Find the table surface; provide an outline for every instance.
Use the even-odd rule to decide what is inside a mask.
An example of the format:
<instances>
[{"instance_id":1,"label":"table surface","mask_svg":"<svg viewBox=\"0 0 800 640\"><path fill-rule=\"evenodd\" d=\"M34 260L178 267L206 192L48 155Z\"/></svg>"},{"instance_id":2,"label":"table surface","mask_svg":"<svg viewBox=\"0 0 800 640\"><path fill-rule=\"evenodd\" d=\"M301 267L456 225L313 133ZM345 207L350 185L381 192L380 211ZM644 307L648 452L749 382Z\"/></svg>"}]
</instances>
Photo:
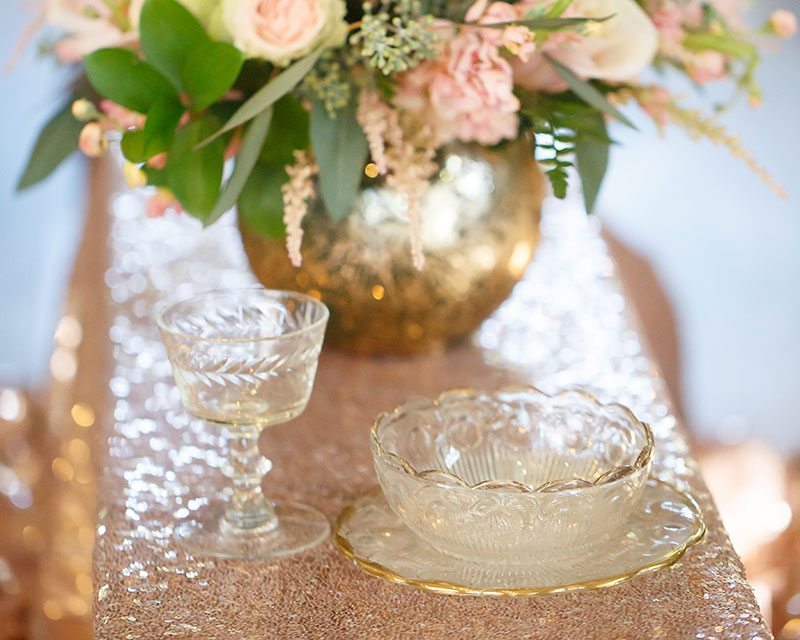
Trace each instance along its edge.
<instances>
[{"instance_id":1,"label":"table surface","mask_svg":"<svg viewBox=\"0 0 800 640\"><path fill-rule=\"evenodd\" d=\"M614 638L770 638L755 599L671 409L664 385L647 352L596 225L568 205L551 205L543 218L543 240L535 261L511 297L469 343L439 354L410 359L367 359L324 351L309 409L295 422L266 431L259 444L274 465L263 486L270 496L303 501L316 506L333 519L342 508L376 483L368 449L368 432L375 414L418 394L430 396L453 386L492 388L508 383L533 383L545 390L581 384L604 399L622 401L652 424L656 438L654 475L694 494L703 509L709 535L672 568L638 576L616 587L533 598L461 597L435 594L383 581L360 571L328 542L311 551L276 563L212 560L187 556L171 541L172 525L224 493L219 434L184 414L151 314L157 302L208 289L252 284L235 228L229 219L205 232L185 216L143 220L141 196L126 193L112 202L111 263L105 278L110 292L113 413L98 420L104 431L104 472L98 488L99 518L94 556L95 630L97 639L222 638L489 638Z\"/></svg>"}]
</instances>

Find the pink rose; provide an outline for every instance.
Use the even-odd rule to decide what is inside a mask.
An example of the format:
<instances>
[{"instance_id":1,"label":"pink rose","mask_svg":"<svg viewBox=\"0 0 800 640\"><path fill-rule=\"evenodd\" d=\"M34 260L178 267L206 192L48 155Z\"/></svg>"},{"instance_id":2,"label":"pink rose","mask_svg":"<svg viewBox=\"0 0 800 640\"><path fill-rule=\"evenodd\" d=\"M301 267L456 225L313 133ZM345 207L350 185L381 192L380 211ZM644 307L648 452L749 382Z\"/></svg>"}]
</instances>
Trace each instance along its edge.
<instances>
[{"instance_id":1,"label":"pink rose","mask_svg":"<svg viewBox=\"0 0 800 640\"><path fill-rule=\"evenodd\" d=\"M465 30L448 43L441 59L423 63L404 75L395 98L395 105L415 113L435 131L440 143L455 139L489 145L517 136L519 101L513 93L513 77L510 63L501 57L497 49L472 30Z\"/></svg>"},{"instance_id":2,"label":"pink rose","mask_svg":"<svg viewBox=\"0 0 800 640\"><path fill-rule=\"evenodd\" d=\"M225 27L236 46L250 57L262 58L281 65L286 65L292 60L303 56L319 46L335 46L341 44L346 36L345 7L344 0L223 0L222 17Z\"/></svg>"}]
</instances>

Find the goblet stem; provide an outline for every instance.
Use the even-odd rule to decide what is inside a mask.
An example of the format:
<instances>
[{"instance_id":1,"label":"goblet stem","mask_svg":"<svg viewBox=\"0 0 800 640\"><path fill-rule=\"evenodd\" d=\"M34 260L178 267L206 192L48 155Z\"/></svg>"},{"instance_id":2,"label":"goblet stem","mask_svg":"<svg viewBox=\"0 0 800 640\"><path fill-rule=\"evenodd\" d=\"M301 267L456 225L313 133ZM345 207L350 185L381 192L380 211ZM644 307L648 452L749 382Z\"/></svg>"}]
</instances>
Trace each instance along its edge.
<instances>
[{"instance_id":1,"label":"goblet stem","mask_svg":"<svg viewBox=\"0 0 800 640\"><path fill-rule=\"evenodd\" d=\"M271 468L271 462L260 453L258 446L258 440L261 429L254 425L236 425L235 430L228 430L228 460L222 472L232 481L233 495L225 510L224 520L227 525L238 530L265 532L274 529L278 526L278 518L270 501L263 495L261 485L262 478Z\"/></svg>"}]
</instances>

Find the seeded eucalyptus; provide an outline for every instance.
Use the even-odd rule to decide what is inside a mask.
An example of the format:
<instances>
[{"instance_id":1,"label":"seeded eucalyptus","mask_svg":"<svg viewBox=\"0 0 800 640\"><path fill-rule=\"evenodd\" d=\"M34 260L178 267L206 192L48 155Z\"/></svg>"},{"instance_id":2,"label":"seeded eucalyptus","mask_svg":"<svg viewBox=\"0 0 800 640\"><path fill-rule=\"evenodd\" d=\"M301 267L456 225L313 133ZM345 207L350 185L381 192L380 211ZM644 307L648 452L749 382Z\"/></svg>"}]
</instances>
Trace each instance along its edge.
<instances>
[{"instance_id":1,"label":"seeded eucalyptus","mask_svg":"<svg viewBox=\"0 0 800 640\"><path fill-rule=\"evenodd\" d=\"M405 71L415 66L424 60L435 57L435 35L431 28L433 15L422 15L422 3L417 0L400 0L396 2L381 2L377 9L369 3L363 4L364 14L360 28L350 39L350 43L358 48L361 56L370 66L387 75Z\"/></svg>"}]
</instances>

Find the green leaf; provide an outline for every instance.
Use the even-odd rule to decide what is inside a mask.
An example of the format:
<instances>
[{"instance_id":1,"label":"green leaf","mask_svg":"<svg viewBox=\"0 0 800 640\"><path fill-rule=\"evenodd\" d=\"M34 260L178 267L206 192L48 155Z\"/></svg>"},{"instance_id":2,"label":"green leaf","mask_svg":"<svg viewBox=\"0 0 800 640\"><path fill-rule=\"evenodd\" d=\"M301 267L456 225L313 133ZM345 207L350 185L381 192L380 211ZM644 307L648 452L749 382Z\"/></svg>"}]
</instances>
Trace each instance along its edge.
<instances>
[{"instance_id":1,"label":"green leaf","mask_svg":"<svg viewBox=\"0 0 800 640\"><path fill-rule=\"evenodd\" d=\"M755 45L737 40L733 37L727 34L720 34L697 32L687 34L682 43L688 50L700 52L700 51L709 50L736 57L748 61L758 60L758 50Z\"/></svg>"},{"instance_id":2,"label":"green leaf","mask_svg":"<svg viewBox=\"0 0 800 640\"><path fill-rule=\"evenodd\" d=\"M209 38L200 22L181 4L175 0L146 0L141 12L140 23L140 35L142 49L148 61L157 69L170 79L177 89L184 89L181 74L192 52L198 45L208 42Z\"/></svg>"},{"instance_id":3,"label":"green leaf","mask_svg":"<svg viewBox=\"0 0 800 640\"><path fill-rule=\"evenodd\" d=\"M283 220L284 211L281 187L288 181L288 176L283 167L260 165L256 165L251 173L239 198L237 208L240 220L250 229L265 236L277 238L285 238L285 226Z\"/></svg>"},{"instance_id":4,"label":"green leaf","mask_svg":"<svg viewBox=\"0 0 800 640\"><path fill-rule=\"evenodd\" d=\"M268 108L253 120L243 138L241 148L237 157L232 175L214 208L205 221L206 225L211 224L227 211L235 205L258 159L269 129L272 118L272 109Z\"/></svg>"},{"instance_id":5,"label":"green leaf","mask_svg":"<svg viewBox=\"0 0 800 640\"><path fill-rule=\"evenodd\" d=\"M572 0L556 0L546 13L546 16L550 18L556 18L561 16L566 10L572 2Z\"/></svg>"},{"instance_id":6,"label":"green leaf","mask_svg":"<svg viewBox=\"0 0 800 640\"><path fill-rule=\"evenodd\" d=\"M147 185L155 187L163 187L167 188L169 185L167 170L163 168L157 168L144 165L141 169L145 173L147 180Z\"/></svg>"},{"instance_id":7,"label":"green leaf","mask_svg":"<svg viewBox=\"0 0 800 640\"><path fill-rule=\"evenodd\" d=\"M308 149L310 144L309 135L309 115L298 99L291 94L287 94L275 103L267 142L262 149L259 162L263 164L270 164L283 166L294 162L293 151L298 150Z\"/></svg>"},{"instance_id":8,"label":"green leaf","mask_svg":"<svg viewBox=\"0 0 800 640\"><path fill-rule=\"evenodd\" d=\"M207 139L202 141L203 146L227 132L245 123L266 109L294 88L311 69L324 49L318 49L297 61L287 68L279 75L258 91L240 107L222 128Z\"/></svg>"},{"instance_id":9,"label":"green leaf","mask_svg":"<svg viewBox=\"0 0 800 640\"><path fill-rule=\"evenodd\" d=\"M174 137L175 131L184 112L184 107L180 102L171 97L165 97L156 101L148 112L144 128L145 142L145 151L148 159L160 153L167 151Z\"/></svg>"},{"instance_id":10,"label":"green leaf","mask_svg":"<svg viewBox=\"0 0 800 640\"><path fill-rule=\"evenodd\" d=\"M70 155L78 148L78 141L80 133L84 125L73 117L71 111L71 104L68 104L53 117L48 122L41 131L28 160L27 164L17 184L17 189L21 191L45 179Z\"/></svg>"},{"instance_id":11,"label":"green leaf","mask_svg":"<svg viewBox=\"0 0 800 640\"><path fill-rule=\"evenodd\" d=\"M213 209L219 197L223 172L225 143L221 138L200 150L195 149L199 141L204 139L219 127L219 121L211 115L206 115L178 129L168 152L168 170L169 186L184 208L200 220L205 221Z\"/></svg>"},{"instance_id":12,"label":"green leaf","mask_svg":"<svg viewBox=\"0 0 800 640\"><path fill-rule=\"evenodd\" d=\"M141 163L146 161L149 157L146 151L146 139L144 130L139 129L126 131L123 136L120 144L123 154L128 161L135 163Z\"/></svg>"},{"instance_id":13,"label":"green leaf","mask_svg":"<svg viewBox=\"0 0 800 640\"><path fill-rule=\"evenodd\" d=\"M192 105L195 110L202 110L222 98L233 85L237 78L243 63L243 57L240 51L228 43L208 41L200 44L194 48L181 73L182 85L191 98Z\"/></svg>"},{"instance_id":14,"label":"green leaf","mask_svg":"<svg viewBox=\"0 0 800 640\"><path fill-rule=\"evenodd\" d=\"M345 216L349 210L358 190L368 153L368 146L366 138L356 119L354 104L339 110L335 119L330 116L322 103L315 102L312 108L310 127L311 141L315 159L319 167L319 183L320 195L331 217L338 220Z\"/></svg>"},{"instance_id":15,"label":"green leaf","mask_svg":"<svg viewBox=\"0 0 800 640\"><path fill-rule=\"evenodd\" d=\"M598 89L588 82L582 79L566 66L546 53L545 56L559 75L567 84L572 91L587 103L600 111L613 117L630 127L636 129L632 122L628 119L614 106L610 103L607 99Z\"/></svg>"},{"instance_id":16,"label":"green leaf","mask_svg":"<svg viewBox=\"0 0 800 640\"><path fill-rule=\"evenodd\" d=\"M605 122L602 114L597 114L597 127L605 134L601 137L589 136L579 136L575 143L575 157L578 172L581 178L584 202L587 214L593 211L608 164L609 152L609 143L605 128Z\"/></svg>"},{"instance_id":17,"label":"green leaf","mask_svg":"<svg viewBox=\"0 0 800 640\"><path fill-rule=\"evenodd\" d=\"M524 26L534 31L557 31L574 27L589 23L602 23L614 17L612 15L597 18L581 17L560 18L558 17L545 17L484 24L466 23L474 27L487 28L504 29L511 26Z\"/></svg>"},{"instance_id":18,"label":"green leaf","mask_svg":"<svg viewBox=\"0 0 800 640\"><path fill-rule=\"evenodd\" d=\"M96 91L106 98L138 113L147 113L156 101L164 96L177 98L177 94L169 81L152 66L143 61L131 50L119 48L107 48L94 51L85 58L85 69L90 82Z\"/></svg>"}]
</instances>

